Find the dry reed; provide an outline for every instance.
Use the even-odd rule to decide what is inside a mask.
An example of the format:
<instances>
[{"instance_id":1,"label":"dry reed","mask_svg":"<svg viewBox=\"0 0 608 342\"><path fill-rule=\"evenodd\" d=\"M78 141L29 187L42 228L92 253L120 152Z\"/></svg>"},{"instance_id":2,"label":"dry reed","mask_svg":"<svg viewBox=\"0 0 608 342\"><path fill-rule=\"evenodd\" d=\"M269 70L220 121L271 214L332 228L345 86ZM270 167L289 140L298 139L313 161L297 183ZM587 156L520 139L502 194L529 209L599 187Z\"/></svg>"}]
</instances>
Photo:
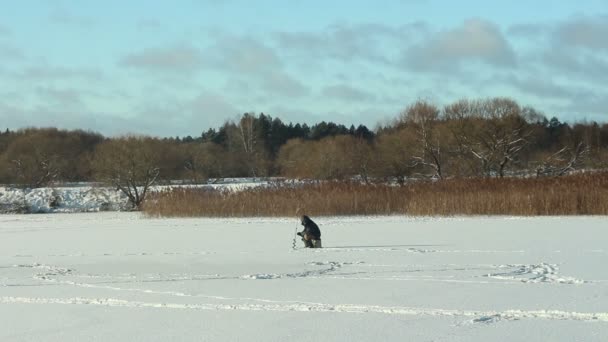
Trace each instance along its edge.
<instances>
[{"instance_id":1,"label":"dry reed","mask_svg":"<svg viewBox=\"0 0 608 342\"><path fill-rule=\"evenodd\" d=\"M145 203L143 209L146 214L151 216L182 217L225 217L294 216L298 208L304 213L315 216L352 215L389 215L400 214L421 216L486 215L608 215L608 173L590 173L553 178L455 179L433 182L427 181L412 182L403 186L394 186L383 184L363 184L352 182L319 182L301 185L277 185L249 189L236 192L178 188L155 194Z\"/></svg>"}]
</instances>

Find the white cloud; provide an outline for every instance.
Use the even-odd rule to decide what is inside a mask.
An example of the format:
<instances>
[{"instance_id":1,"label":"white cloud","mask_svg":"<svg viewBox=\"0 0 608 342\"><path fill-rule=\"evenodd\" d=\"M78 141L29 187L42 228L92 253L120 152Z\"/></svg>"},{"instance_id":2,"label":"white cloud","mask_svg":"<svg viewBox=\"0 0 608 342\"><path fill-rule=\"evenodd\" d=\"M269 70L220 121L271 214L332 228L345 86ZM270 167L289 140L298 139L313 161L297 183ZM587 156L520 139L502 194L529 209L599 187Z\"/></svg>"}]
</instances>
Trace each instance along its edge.
<instances>
[{"instance_id":1,"label":"white cloud","mask_svg":"<svg viewBox=\"0 0 608 342\"><path fill-rule=\"evenodd\" d=\"M39 87L35 90L42 98L53 103L66 107L71 107L77 105L82 105L82 93L74 89L60 89L52 87Z\"/></svg>"},{"instance_id":2,"label":"white cloud","mask_svg":"<svg viewBox=\"0 0 608 342\"><path fill-rule=\"evenodd\" d=\"M283 61L277 53L274 48L256 39L246 36L237 36L225 34L219 34L215 36L216 42L205 51L205 60L211 71L220 70L231 78L233 83L248 84L253 88L258 89L268 95L274 96L279 95L289 97L301 97L310 93L308 87L300 80L291 75Z\"/></svg>"},{"instance_id":3,"label":"white cloud","mask_svg":"<svg viewBox=\"0 0 608 342\"><path fill-rule=\"evenodd\" d=\"M25 57L25 55L21 49L8 45L0 44L0 60L23 60Z\"/></svg>"},{"instance_id":4,"label":"white cloud","mask_svg":"<svg viewBox=\"0 0 608 342\"><path fill-rule=\"evenodd\" d=\"M202 56L199 50L191 46L185 45L176 45L174 46L159 48L149 48L139 52L128 55L119 61L119 65L127 67L157 71L178 72L190 72L195 71L202 66Z\"/></svg>"},{"instance_id":5,"label":"white cloud","mask_svg":"<svg viewBox=\"0 0 608 342\"><path fill-rule=\"evenodd\" d=\"M336 84L329 86L325 87L322 91L322 95L329 99L333 98L336 99L351 102L372 102L376 100L375 95L365 90L354 87L347 84Z\"/></svg>"},{"instance_id":6,"label":"white cloud","mask_svg":"<svg viewBox=\"0 0 608 342\"><path fill-rule=\"evenodd\" d=\"M283 63L274 49L254 38L220 34L215 37L215 44L206 50L205 59L212 66L221 68L227 71L232 71L242 73L259 73L283 67Z\"/></svg>"},{"instance_id":7,"label":"white cloud","mask_svg":"<svg viewBox=\"0 0 608 342\"><path fill-rule=\"evenodd\" d=\"M309 59L320 59L324 58L333 59L343 62L352 62L358 60L364 60L376 63L389 63L388 59L383 52L381 46L384 41L389 40L393 42L405 39L413 32L416 25L407 25L400 28L396 28L379 24L361 24L357 25L334 25L317 32L279 32L274 35L280 49L289 53Z\"/></svg>"},{"instance_id":8,"label":"white cloud","mask_svg":"<svg viewBox=\"0 0 608 342\"><path fill-rule=\"evenodd\" d=\"M141 100L130 111L131 115L126 122L130 126L128 131L124 128L115 128L116 132L123 133L131 132L148 134L156 136L183 136L188 135L197 136L209 128L217 128L227 119L233 118L243 112L235 107L227 98L214 92L204 91L191 98L169 99Z\"/></svg>"},{"instance_id":9,"label":"white cloud","mask_svg":"<svg viewBox=\"0 0 608 342\"><path fill-rule=\"evenodd\" d=\"M201 119L206 118L202 123L208 125L212 123L218 125L221 123L224 118L232 117L239 114L240 112L236 107L229 103L227 99L220 95L212 93L207 92L200 94L192 100L186 103L186 107L189 112L192 119L197 118Z\"/></svg>"},{"instance_id":10,"label":"white cloud","mask_svg":"<svg viewBox=\"0 0 608 342\"><path fill-rule=\"evenodd\" d=\"M573 84L587 84L590 88L603 86L605 75L608 74L608 24L608 14L591 16L577 16L558 21L539 23L525 23L513 26L509 29L509 33L524 45L520 54L521 66L518 71L520 76L527 75L531 78L536 78L540 83L555 77L560 77Z\"/></svg>"},{"instance_id":11,"label":"white cloud","mask_svg":"<svg viewBox=\"0 0 608 342\"><path fill-rule=\"evenodd\" d=\"M270 72L262 77L262 84L266 92L273 95L280 95L288 97L299 97L307 95L311 92L303 83L281 70L276 70Z\"/></svg>"},{"instance_id":12,"label":"white cloud","mask_svg":"<svg viewBox=\"0 0 608 342\"><path fill-rule=\"evenodd\" d=\"M447 69L458 69L463 62L480 61L494 67L508 67L516 65L516 55L510 44L496 25L488 21L480 19L469 19L460 26L453 29L437 32L429 35L425 40L406 49L404 58L407 65L413 69L422 69L430 71L441 71Z\"/></svg>"},{"instance_id":13,"label":"white cloud","mask_svg":"<svg viewBox=\"0 0 608 342\"><path fill-rule=\"evenodd\" d=\"M509 84L524 94L534 96L540 99L551 100L560 100L571 96L581 91L564 84L554 81L552 77L538 78L540 77L533 77L532 75L520 76L513 74L504 78L500 77L492 79L487 83L500 84L500 83Z\"/></svg>"},{"instance_id":14,"label":"white cloud","mask_svg":"<svg viewBox=\"0 0 608 342\"><path fill-rule=\"evenodd\" d=\"M608 13L607 15L587 16L579 16L563 22L558 25L554 33L554 38L560 43L567 46L580 47L595 50L608 50Z\"/></svg>"},{"instance_id":15,"label":"white cloud","mask_svg":"<svg viewBox=\"0 0 608 342\"><path fill-rule=\"evenodd\" d=\"M51 80L74 79L79 79L87 81L97 81L102 79L105 77L103 71L93 68L76 68L57 66L52 66L40 65L38 66L34 66L28 67L16 73L16 76L21 79L35 81L46 80L53 81Z\"/></svg>"}]
</instances>

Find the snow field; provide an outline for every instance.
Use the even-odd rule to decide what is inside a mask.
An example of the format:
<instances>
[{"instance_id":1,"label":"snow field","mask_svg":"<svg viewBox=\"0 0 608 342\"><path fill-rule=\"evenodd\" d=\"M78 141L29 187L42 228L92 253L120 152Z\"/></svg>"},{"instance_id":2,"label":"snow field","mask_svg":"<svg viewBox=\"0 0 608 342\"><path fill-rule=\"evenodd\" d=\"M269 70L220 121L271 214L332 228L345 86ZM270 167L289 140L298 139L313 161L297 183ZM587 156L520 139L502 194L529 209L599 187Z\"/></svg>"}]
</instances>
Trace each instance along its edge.
<instances>
[{"instance_id":1,"label":"snow field","mask_svg":"<svg viewBox=\"0 0 608 342\"><path fill-rule=\"evenodd\" d=\"M136 213L92 213L80 214L0 215L0 320L6 325L0 331L0 340L37 341L79 341L83 340L144 341L238 341L332 340L515 341L545 340L558 341L604 341L608 333L608 254L605 248L607 219L603 217L566 217L526 218L494 217L429 219L400 217L313 218L321 227L324 249L315 249L291 248L297 219L146 219Z\"/></svg>"}]
</instances>

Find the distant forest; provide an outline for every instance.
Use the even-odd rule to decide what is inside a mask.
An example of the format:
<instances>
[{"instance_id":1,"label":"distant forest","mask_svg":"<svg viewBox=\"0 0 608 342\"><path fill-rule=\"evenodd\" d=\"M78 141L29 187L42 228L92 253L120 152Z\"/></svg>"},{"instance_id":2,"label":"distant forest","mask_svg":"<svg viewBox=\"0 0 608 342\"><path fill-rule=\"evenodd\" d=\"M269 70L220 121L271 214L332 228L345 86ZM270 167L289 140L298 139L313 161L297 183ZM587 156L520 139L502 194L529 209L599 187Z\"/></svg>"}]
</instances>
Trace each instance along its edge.
<instances>
[{"instance_id":1,"label":"distant forest","mask_svg":"<svg viewBox=\"0 0 608 342\"><path fill-rule=\"evenodd\" d=\"M80 130L62 130L54 128L31 128L0 132L0 183L38 187L60 182L103 181L110 179L141 179L169 181L204 182L211 178L280 176L291 178L324 179L358 179L369 181L392 179L403 182L409 178L502 177L515 175L558 176L580 169L605 169L608 165L608 124L592 122L564 123L555 117L549 118L533 108L520 106L516 101L505 97L473 100L463 99L442 107L426 101L418 101L410 105L390 123L372 130L363 125L349 127L333 122L321 122L313 125L285 123L281 119L264 114L246 113L236 120L225 122L221 127L202 130L200 136L161 138L141 136L105 137L98 133Z\"/></svg>"}]
</instances>

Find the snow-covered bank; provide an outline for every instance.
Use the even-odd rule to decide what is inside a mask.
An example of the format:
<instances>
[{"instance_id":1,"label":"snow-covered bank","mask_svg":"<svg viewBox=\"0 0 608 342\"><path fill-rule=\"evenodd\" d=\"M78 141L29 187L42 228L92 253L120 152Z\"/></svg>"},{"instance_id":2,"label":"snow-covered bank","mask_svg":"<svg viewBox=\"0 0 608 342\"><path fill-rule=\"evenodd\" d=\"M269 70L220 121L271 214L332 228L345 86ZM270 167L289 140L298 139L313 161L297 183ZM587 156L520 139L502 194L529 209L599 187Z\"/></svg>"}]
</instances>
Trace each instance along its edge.
<instances>
[{"instance_id":1,"label":"snow-covered bank","mask_svg":"<svg viewBox=\"0 0 608 342\"><path fill-rule=\"evenodd\" d=\"M0 212L42 213L65 212L117 211L124 210L128 207L128 199L119 191L105 187L99 187L81 186L79 187L67 187L23 189L8 187L0 187Z\"/></svg>"},{"instance_id":2,"label":"snow-covered bank","mask_svg":"<svg viewBox=\"0 0 608 342\"><path fill-rule=\"evenodd\" d=\"M0 319L3 323L0 340L41 341L113 340L179 341L313 341L380 341L414 340L419 341L604 341L608 331L608 250L605 245L607 217L479 218L442 218L374 217L318 218L325 249L292 249L296 219L146 219L137 213L107 213L0 216Z\"/></svg>"},{"instance_id":3,"label":"snow-covered bank","mask_svg":"<svg viewBox=\"0 0 608 342\"><path fill-rule=\"evenodd\" d=\"M130 209L127 197L120 191L114 188L82 183L73 185L31 189L24 189L13 187L0 186L0 213L65 213L111 211L121 211ZM246 188L266 185L270 181L263 179L241 178L229 178L215 181L209 184L192 185L182 184L163 185L153 186L150 191L161 191L177 187L195 187L215 189L225 189L237 191Z\"/></svg>"}]
</instances>

